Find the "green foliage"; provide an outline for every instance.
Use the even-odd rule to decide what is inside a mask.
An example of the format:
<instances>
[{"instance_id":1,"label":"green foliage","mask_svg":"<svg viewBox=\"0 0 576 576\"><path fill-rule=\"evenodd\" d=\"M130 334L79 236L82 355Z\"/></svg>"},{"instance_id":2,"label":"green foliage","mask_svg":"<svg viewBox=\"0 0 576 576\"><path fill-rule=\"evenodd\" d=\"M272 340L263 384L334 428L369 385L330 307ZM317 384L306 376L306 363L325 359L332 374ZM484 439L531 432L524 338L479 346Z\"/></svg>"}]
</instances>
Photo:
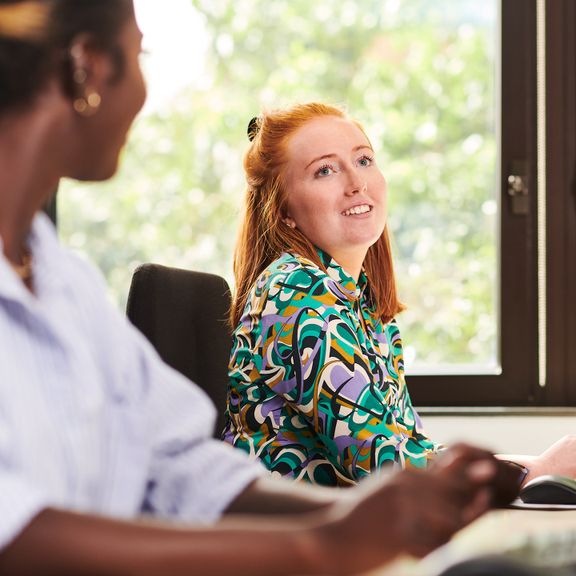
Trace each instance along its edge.
<instances>
[{"instance_id":1,"label":"green foliage","mask_svg":"<svg viewBox=\"0 0 576 576\"><path fill-rule=\"evenodd\" d=\"M495 37L493 17L475 16L477 3L464 0L315 0L191 0L209 32L208 80L182 91L167 110L141 117L136 124L119 175L111 182L89 186L65 183L60 194L60 227L66 243L89 253L106 274L114 297L123 306L133 269L139 262L152 261L218 273L231 280L231 258L243 191L242 156L246 146L247 121L261 109L314 99L345 105L366 127L389 185L389 219L397 254L397 275L403 299L410 309L400 317L409 362L414 366L475 364L490 368L496 365L497 251L495 104Z\"/></svg>"}]
</instances>

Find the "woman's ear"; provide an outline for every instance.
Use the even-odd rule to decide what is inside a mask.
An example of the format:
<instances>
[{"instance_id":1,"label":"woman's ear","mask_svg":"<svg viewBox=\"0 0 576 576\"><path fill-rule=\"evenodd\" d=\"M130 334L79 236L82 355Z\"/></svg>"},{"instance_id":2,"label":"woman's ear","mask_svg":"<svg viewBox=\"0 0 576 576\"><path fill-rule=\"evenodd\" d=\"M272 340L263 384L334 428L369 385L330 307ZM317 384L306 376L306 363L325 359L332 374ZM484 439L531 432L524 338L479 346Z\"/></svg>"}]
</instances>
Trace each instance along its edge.
<instances>
[{"instance_id":1,"label":"woman's ear","mask_svg":"<svg viewBox=\"0 0 576 576\"><path fill-rule=\"evenodd\" d=\"M74 110L81 116L87 117L93 115L99 110L102 99L102 92L111 77L112 69L110 58L107 54L96 48L92 37L88 34L80 34L71 41L69 50L70 66L70 80L71 92Z\"/></svg>"},{"instance_id":2,"label":"woman's ear","mask_svg":"<svg viewBox=\"0 0 576 576\"><path fill-rule=\"evenodd\" d=\"M287 226L293 229L297 228L296 227L296 222L289 216L287 215L283 217L282 220Z\"/></svg>"}]
</instances>

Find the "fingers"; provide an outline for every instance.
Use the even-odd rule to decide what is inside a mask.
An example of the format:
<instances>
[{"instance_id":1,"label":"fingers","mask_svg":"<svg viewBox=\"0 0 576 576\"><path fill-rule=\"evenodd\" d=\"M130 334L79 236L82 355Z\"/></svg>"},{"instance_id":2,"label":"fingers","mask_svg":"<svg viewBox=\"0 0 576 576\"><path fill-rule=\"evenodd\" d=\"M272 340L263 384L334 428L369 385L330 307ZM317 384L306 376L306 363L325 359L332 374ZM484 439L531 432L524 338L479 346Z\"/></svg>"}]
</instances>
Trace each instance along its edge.
<instances>
[{"instance_id":1,"label":"fingers","mask_svg":"<svg viewBox=\"0 0 576 576\"><path fill-rule=\"evenodd\" d=\"M465 470L467 477L473 482L477 484L486 484L496 475L497 469L497 462L492 458L488 459L480 460L471 463Z\"/></svg>"},{"instance_id":2,"label":"fingers","mask_svg":"<svg viewBox=\"0 0 576 576\"><path fill-rule=\"evenodd\" d=\"M481 482L491 474L491 466L486 463L485 452L471 452L466 448L453 460L439 466L435 472L404 470L389 477L384 481L373 478L355 491L356 498L349 499L336 515L333 526L339 542L344 544L336 550L347 549L363 550L366 562L373 557L374 563L389 559L403 553L418 557L422 557L450 540L455 533L489 508L491 492L486 488L470 489L475 484L462 472L467 467L456 463L461 459L472 459L467 473L476 481Z\"/></svg>"},{"instance_id":3,"label":"fingers","mask_svg":"<svg viewBox=\"0 0 576 576\"><path fill-rule=\"evenodd\" d=\"M459 485L459 491L464 500L471 498L481 488L491 485L498 473L498 463L493 455L486 450L458 443L441 454L431 467L431 473L441 476Z\"/></svg>"},{"instance_id":4,"label":"fingers","mask_svg":"<svg viewBox=\"0 0 576 576\"><path fill-rule=\"evenodd\" d=\"M460 493L467 508L480 490L489 490L493 496L489 500L491 506L504 506L513 500L517 495L520 486L519 477L521 470L504 461L498 460L488 451L470 446L460 444L454 446L440 456L432 471L432 472L461 483ZM476 513L476 508L472 508L471 516ZM481 511L481 504L477 504Z\"/></svg>"},{"instance_id":5,"label":"fingers","mask_svg":"<svg viewBox=\"0 0 576 576\"><path fill-rule=\"evenodd\" d=\"M451 473L459 471L465 472L468 466L474 462L479 461L485 461L490 462L494 460L493 454L486 450L464 444L456 444L444 451L436 457L432 469L445 470Z\"/></svg>"}]
</instances>

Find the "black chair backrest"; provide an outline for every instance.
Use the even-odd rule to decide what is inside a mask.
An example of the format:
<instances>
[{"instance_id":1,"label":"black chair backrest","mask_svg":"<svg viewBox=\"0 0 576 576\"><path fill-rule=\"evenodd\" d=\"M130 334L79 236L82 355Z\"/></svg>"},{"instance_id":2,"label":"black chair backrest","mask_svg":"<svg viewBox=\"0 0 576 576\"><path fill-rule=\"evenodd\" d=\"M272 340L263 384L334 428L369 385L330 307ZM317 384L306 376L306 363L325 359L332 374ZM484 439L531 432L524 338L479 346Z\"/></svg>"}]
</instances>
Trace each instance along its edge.
<instances>
[{"instance_id":1,"label":"black chair backrest","mask_svg":"<svg viewBox=\"0 0 576 576\"><path fill-rule=\"evenodd\" d=\"M229 286L224 279L216 275L169 267L156 264L143 264L135 270L130 287L127 306L127 314L132 323L146 336L166 363L199 385L212 399L218 412L215 434L218 438L223 430L227 388L227 369L231 347L231 335L227 321L231 298Z\"/></svg>"}]
</instances>

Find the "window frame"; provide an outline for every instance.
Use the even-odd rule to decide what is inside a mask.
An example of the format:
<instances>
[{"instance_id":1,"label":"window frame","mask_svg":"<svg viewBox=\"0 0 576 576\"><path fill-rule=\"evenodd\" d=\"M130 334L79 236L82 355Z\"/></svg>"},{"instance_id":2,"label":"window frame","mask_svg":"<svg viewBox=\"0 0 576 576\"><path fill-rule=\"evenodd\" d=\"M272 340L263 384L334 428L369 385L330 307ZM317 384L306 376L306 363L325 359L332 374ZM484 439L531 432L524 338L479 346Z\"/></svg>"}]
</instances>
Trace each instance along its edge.
<instances>
[{"instance_id":1,"label":"window frame","mask_svg":"<svg viewBox=\"0 0 576 576\"><path fill-rule=\"evenodd\" d=\"M576 4L570 0L546 1L546 60L547 74L546 81L547 107L546 113L547 169L546 178L547 200L547 333L547 385L543 392L544 405L576 406L576 321L576 271L574 265L576 253Z\"/></svg>"},{"instance_id":2,"label":"window frame","mask_svg":"<svg viewBox=\"0 0 576 576\"><path fill-rule=\"evenodd\" d=\"M501 159L500 224L500 337L502 373L497 375L416 375L406 377L414 403L426 407L469 407L474 406L533 407L576 406L576 340L576 298L576 270L573 265L576 248L576 4L568 0L545 1L545 81L546 171L545 175L546 211L546 379L544 388L538 383L538 262L537 243L538 233L537 210L537 53L536 36L537 0L503 0L501 37L502 59ZM512 214L507 182L513 163L523 161L527 167L530 212L524 217Z\"/></svg>"}]
</instances>

